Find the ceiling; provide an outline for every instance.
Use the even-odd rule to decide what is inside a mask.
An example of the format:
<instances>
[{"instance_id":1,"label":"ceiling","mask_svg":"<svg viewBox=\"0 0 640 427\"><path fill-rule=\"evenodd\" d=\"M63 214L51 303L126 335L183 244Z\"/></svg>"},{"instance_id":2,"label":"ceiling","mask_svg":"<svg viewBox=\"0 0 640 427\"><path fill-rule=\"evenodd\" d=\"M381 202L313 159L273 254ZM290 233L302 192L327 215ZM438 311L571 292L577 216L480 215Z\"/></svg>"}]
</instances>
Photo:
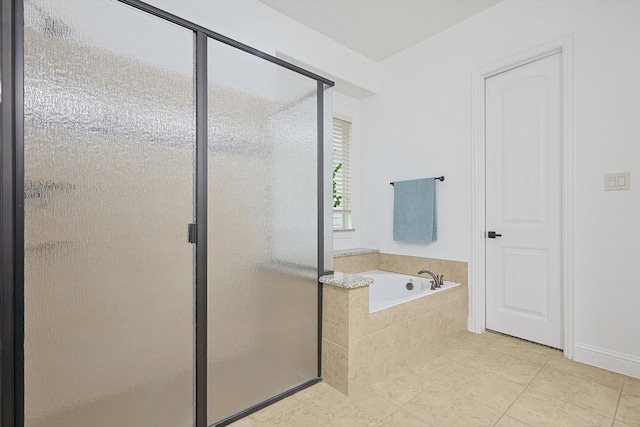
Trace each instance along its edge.
<instances>
[{"instance_id":1,"label":"ceiling","mask_svg":"<svg viewBox=\"0 0 640 427\"><path fill-rule=\"evenodd\" d=\"M261 2L355 51L375 61L381 61L455 24L492 6L502 0L260 0Z\"/></svg>"}]
</instances>

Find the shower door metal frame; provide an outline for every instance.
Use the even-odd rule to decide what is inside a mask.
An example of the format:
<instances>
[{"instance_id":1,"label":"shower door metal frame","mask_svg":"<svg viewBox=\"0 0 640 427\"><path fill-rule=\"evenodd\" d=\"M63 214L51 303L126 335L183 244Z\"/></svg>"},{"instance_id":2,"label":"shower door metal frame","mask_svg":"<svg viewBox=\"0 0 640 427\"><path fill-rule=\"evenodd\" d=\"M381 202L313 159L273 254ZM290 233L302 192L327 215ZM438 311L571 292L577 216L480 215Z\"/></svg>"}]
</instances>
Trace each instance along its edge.
<instances>
[{"instance_id":1,"label":"shower door metal frame","mask_svg":"<svg viewBox=\"0 0 640 427\"><path fill-rule=\"evenodd\" d=\"M0 9L2 54L1 58L2 86L1 113L0 122L2 137L0 144L0 238L0 325L1 330L0 343L0 421L2 427L23 426L24 396L23 351L24 333L24 217L23 202L24 198L23 135L24 108L23 65L23 17L21 0L2 0Z\"/></svg>"},{"instance_id":2,"label":"shower door metal frame","mask_svg":"<svg viewBox=\"0 0 640 427\"><path fill-rule=\"evenodd\" d=\"M207 408L207 368L207 338L208 302L207 279L208 234L207 221L208 211L207 168L208 164L207 157L208 136L207 131L208 106L207 93L207 43L206 36L201 32L195 32L196 46L195 50L196 98L196 240L196 278L195 301L195 427L208 425L207 420L208 413Z\"/></svg>"},{"instance_id":3,"label":"shower door metal frame","mask_svg":"<svg viewBox=\"0 0 640 427\"><path fill-rule=\"evenodd\" d=\"M0 153L0 403L0 427L24 427L24 157L24 43L23 0L1 0L0 10L1 82L0 126L1 130ZM207 117L207 40L211 38L317 81L317 127L318 277L332 272L324 269L324 87L334 87L334 82L316 74L138 0L117 0L122 3L193 31L195 40L196 118L196 214L195 361L195 427L207 427L207 329L208 325L207 306L207 166ZM318 369L316 378L219 422L217 426L227 425L313 384L321 381L322 327L322 284L318 283Z\"/></svg>"}]
</instances>

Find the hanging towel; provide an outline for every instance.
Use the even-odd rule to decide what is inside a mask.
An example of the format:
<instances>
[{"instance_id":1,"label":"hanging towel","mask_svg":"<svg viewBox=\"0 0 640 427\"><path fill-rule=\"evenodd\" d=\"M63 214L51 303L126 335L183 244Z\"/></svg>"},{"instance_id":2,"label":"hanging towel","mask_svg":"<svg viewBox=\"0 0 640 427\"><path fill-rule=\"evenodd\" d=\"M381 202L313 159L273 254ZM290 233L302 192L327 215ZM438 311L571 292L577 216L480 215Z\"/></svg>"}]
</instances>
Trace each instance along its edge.
<instances>
[{"instance_id":1,"label":"hanging towel","mask_svg":"<svg viewBox=\"0 0 640 427\"><path fill-rule=\"evenodd\" d=\"M394 186L394 202L393 235L394 241L421 242L437 242L437 227L435 181L434 177L421 179L404 181L395 181Z\"/></svg>"}]
</instances>

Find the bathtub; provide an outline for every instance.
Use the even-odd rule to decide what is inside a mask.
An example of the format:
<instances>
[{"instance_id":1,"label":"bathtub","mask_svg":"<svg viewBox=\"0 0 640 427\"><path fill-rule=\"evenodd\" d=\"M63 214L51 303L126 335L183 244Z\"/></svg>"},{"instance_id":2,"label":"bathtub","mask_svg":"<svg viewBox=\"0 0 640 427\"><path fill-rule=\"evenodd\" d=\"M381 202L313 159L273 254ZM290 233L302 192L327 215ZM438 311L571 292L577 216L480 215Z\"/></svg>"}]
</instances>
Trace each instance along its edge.
<instances>
[{"instance_id":1,"label":"bathtub","mask_svg":"<svg viewBox=\"0 0 640 427\"><path fill-rule=\"evenodd\" d=\"M431 290L431 276L419 277L379 270L367 271L356 275L373 279L374 283L369 286L369 314L410 301L437 293L460 285L460 283L450 282L445 280L443 285L440 289ZM413 289L408 291L407 287L408 282L413 284Z\"/></svg>"}]
</instances>

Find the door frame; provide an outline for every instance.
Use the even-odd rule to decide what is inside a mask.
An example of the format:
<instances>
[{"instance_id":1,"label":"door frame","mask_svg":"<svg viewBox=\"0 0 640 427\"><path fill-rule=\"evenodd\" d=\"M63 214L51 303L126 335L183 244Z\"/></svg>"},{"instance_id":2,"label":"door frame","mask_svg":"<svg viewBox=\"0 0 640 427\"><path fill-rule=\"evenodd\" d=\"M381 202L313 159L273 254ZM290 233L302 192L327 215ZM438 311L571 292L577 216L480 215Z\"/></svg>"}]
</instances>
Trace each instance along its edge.
<instances>
[{"instance_id":1,"label":"door frame","mask_svg":"<svg viewBox=\"0 0 640 427\"><path fill-rule=\"evenodd\" d=\"M470 263L470 304L468 330L477 333L483 333L486 328L486 210L486 136L485 109L486 103L485 80L499 74L557 53L561 53L562 69L562 168L562 244L563 324L564 356L572 360L574 341L574 164L573 117L574 43L572 34L562 38L473 71L472 76L472 248Z\"/></svg>"}]
</instances>

